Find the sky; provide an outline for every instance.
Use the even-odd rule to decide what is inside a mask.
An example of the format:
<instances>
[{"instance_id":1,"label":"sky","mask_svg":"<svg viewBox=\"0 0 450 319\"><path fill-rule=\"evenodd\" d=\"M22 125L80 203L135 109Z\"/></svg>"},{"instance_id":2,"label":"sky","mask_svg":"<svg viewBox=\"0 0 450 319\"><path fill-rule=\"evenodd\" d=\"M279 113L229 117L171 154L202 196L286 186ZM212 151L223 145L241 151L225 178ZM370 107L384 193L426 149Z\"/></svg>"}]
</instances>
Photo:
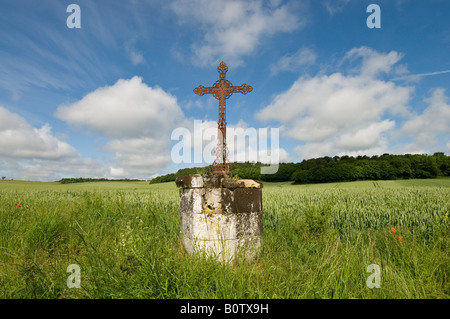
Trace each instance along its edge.
<instances>
[{"instance_id":1,"label":"sky","mask_svg":"<svg viewBox=\"0 0 450 319\"><path fill-rule=\"evenodd\" d=\"M65 177L149 179L184 167L203 166L211 163L203 153L208 141L213 144L216 138L205 133L217 128L218 102L209 94L200 97L192 92L198 85L211 86L218 79L217 66L223 60L228 66L227 78L233 85L250 84L254 90L246 95L236 93L227 100L227 125L230 131L237 130L278 132L278 139L269 139L266 149L249 136L247 146L229 142L233 159L244 153L247 159L263 160L262 153L270 148L278 154L280 162L300 162L305 159L321 157L443 152L450 155L450 0L285 0L212 1L208 0L90 0L1 0L0 5L0 175L8 179L55 181ZM191 154L191 162L174 159L174 149L183 140L174 133L181 128L191 133L191 139L183 141L183 154ZM193 130L201 122L200 142ZM379 11L367 10L370 4L378 4ZM78 5L79 11L67 8L72 4ZM370 28L374 22L379 22L379 28Z\"/></svg>"}]
</instances>

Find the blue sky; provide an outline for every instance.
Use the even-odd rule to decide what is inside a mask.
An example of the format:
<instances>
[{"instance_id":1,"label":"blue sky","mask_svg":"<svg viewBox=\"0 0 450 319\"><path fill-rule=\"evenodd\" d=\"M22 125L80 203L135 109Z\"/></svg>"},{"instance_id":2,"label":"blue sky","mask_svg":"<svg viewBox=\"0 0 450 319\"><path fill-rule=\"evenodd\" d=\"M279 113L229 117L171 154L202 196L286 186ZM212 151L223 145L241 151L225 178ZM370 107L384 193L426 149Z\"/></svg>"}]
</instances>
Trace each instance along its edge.
<instances>
[{"instance_id":1,"label":"blue sky","mask_svg":"<svg viewBox=\"0 0 450 319\"><path fill-rule=\"evenodd\" d=\"M66 177L149 178L185 167L205 164L175 164L170 153L177 141L171 140L171 134L177 128L193 129L194 120L203 120L204 128L217 126L217 102L212 96L196 96L192 90L199 85L210 86L218 79L217 66L222 60L230 67L226 77L235 85L250 84L254 90L247 95L235 94L227 101L227 120L229 128L278 128L280 161L300 161L311 157L345 155L368 155L445 152L450 155L450 19L450 2L446 0L402 0L232 1L181 0L61 1L3 0L0 4L0 175L8 178L49 181ZM368 4L380 6L381 28L367 28ZM66 22L71 13L65 11L71 3L80 6L81 28L68 28Z\"/></svg>"}]
</instances>

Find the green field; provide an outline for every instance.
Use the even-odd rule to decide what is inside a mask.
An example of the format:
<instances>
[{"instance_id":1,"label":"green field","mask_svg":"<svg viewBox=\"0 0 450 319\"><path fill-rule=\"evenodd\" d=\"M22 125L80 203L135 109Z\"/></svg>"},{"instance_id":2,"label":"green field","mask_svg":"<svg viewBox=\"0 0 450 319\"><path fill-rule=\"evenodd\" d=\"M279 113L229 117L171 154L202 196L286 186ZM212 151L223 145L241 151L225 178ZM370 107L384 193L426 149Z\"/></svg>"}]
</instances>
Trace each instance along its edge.
<instances>
[{"instance_id":1,"label":"green field","mask_svg":"<svg viewBox=\"0 0 450 319\"><path fill-rule=\"evenodd\" d=\"M190 257L185 254L181 242L178 191L174 183L148 185L144 182L100 182L69 184L14 181L0 181L0 298L449 298L450 254L449 240L450 178L423 180L376 181L307 185L291 185L287 183L265 183L263 190L263 249L258 259L252 264L243 263L224 265L202 256ZM81 288L67 288L67 267L72 264L79 264ZM366 269L372 263L380 266L380 288L367 288L366 281L371 274Z\"/></svg>"}]
</instances>

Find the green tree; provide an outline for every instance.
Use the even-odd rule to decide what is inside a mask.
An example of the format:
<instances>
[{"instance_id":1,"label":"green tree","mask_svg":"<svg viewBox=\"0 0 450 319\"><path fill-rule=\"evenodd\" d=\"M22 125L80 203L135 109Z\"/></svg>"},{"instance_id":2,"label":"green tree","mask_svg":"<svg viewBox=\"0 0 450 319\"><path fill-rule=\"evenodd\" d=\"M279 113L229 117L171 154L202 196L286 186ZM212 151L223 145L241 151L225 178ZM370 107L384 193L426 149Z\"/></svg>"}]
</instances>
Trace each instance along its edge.
<instances>
[{"instance_id":1,"label":"green tree","mask_svg":"<svg viewBox=\"0 0 450 319\"><path fill-rule=\"evenodd\" d=\"M433 154L433 158L435 159L436 163L437 166L439 170L438 175L445 176L450 176L450 157L445 155L443 152L437 152Z\"/></svg>"},{"instance_id":2,"label":"green tree","mask_svg":"<svg viewBox=\"0 0 450 319\"><path fill-rule=\"evenodd\" d=\"M292 175L292 180L297 184L305 184L309 182L309 171L307 170L301 169L297 169Z\"/></svg>"}]
</instances>

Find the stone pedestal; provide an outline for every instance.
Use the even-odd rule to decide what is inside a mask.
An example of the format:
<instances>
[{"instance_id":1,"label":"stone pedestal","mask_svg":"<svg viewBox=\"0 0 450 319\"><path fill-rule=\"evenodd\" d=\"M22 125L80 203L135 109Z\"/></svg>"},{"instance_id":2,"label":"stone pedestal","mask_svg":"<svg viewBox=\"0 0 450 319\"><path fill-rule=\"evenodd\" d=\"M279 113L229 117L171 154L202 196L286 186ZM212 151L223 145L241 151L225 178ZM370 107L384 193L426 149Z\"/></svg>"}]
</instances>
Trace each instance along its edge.
<instances>
[{"instance_id":1,"label":"stone pedestal","mask_svg":"<svg viewBox=\"0 0 450 319\"><path fill-rule=\"evenodd\" d=\"M180 189L180 198L181 224L184 247L189 254L200 252L216 258L223 262L229 262L237 258L244 258L250 262L257 257L261 247L262 235L262 184L251 180L234 180L220 176L195 174L182 176L176 178L176 184Z\"/></svg>"}]
</instances>

